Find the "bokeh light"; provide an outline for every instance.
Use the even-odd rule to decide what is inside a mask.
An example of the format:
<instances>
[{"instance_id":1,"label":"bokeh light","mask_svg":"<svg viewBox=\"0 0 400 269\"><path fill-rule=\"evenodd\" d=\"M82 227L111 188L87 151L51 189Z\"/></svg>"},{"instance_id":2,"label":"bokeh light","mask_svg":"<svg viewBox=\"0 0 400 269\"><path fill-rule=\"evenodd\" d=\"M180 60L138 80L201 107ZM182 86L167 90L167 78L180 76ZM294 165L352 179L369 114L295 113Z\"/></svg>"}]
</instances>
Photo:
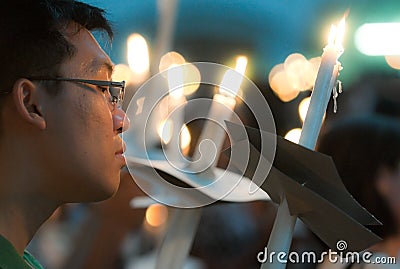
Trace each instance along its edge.
<instances>
[{"instance_id":1,"label":"bokeh light","mask_svg":"<svg viewBox=\"0 0 400 269\"><path fill-rule=\"evenodd\" d=\"M303 123L306 117L310 102L311 98L312 97L305 97L300 103L298 109L299 114L301 121L302 119Z\"/></svg>"},{"instance_id":2,"label":"bokeh light","mask_svg":"<svg viewBox=\"0 0 400 269\"><path fill-rule=\"evenodd\" d=\"M178 52L172 51L163 55L160 60L159 67L159 72L161 73L173 66L176 66L181 65L186 63L186 61L184 57L180 54Z\"/></svg>"},{"instance_id":3,"label":"bokeh light","mask_svg":"<svg viewBox=\"0 0 400 269\"><path fill-rule=\"evenodd\" d=\"M166 206L159 204L153 204L148 207L146 211L145 216L146 221L150 226L154 227L158 227L164 224L166 221L168 217L168 210Z\"/></svg>"},{"instance_id":4,"label":"bokeh light","mask_svg":"<svg viewBox=\"0 0 400 269\"><path fill-rule=\"evenodd\" d=\"M357 49L361 52L366 55L374 56L383 55L396 55L400 54L400 35L398 34L400 31L400 23L366 23L359 27L356 31L354 39Z\"/></svg>"},{"instance_id":5,"label":"bokeh light","mask_svg":"<svg viewBox=\"0 0 400 269\"><path fill-rule=\"evenodd\" d=\"M291 101L297 97L299 93L299 91L293 87L293 86L288 79L287 76L286 72L282 71L278 72L273 76L271 82L270 80L270 85L272 89L273 89L275 93L283 102L287 102Z\"/></svg>"},{"instance_id":6,"label":"bokeh light","mask_svg":"<svg viewBox=\"0 0 400 269\"><path fill-rule=\"evenodd\" d=\"M295 128L291 130L285 135L285 139L286 139L294 143L298 144L300 139L301 133L302 130L299 128Z\"/></svg>"},{"instance_id":7,"label":"bokeh light","mask_svg":"<svg viewBox=\"0 0 400 269\"><path fill-rule=\"evenodd\" d=\"M199 69L193 64L188 64L190 63L186 64L185 65L183 72L184 70L183 76L184 74L183 80L184 78L185 85L183 89L183 93L185 96L193 94L199 87L200 85L201 79L201 75Z\"/></svg>"},{"instance_id":8,"label":"bokeh light","mask_svg":"<svg viewBox=\"0 0 400 269\"><path fill-rule=\"evenodd\" d=\"M186 63L185 59L182 55L177 52L172 51L167 53L161 57L159 65L159 72L161 72L163 76L167 78L170 88L179 83L186 85L180 89L185 96L193 94L200 86L201 76L200 72L196 66L190 63ZM181 71L175 67L179 66L184 65ZM172 81L172 76L176 76L176 81ZM172 72L163 72L171 68ZM181 91L176 94L181 96Z\"/></svg>"},{"instance_id":9,"label":"bokeh light","mask_svg":"<svg viewBox=\"0 0 400 269\"><path fill-rule=\"evenodd\" d=\"M298 53L293 53L286 58L284 64L284 69L286 73L288 80L292 83L293 87L294 88L300 91L305 90L306 90L308 85L304 78L305 78L309 68L309 64L307 60L302 54Z\"/></svg>"},{"instance_id":10,"label":"bokeh light","mask_svg":"<svg viewBox=\"0 0 400 269\"><path fill-rule=\"evenodd\" d=\"M301 53L293 53L288 56L283 63L277 65L272 68L269 74L269 84L275 94L284 102L289 102L296 98L301 91L311 90L314 86L320 64L321 60L321 57L312 58L308 61Z\"/></svg>"},{"instance_id":11,"label":"bokeh light","mask_svg":"<svg viewBox=\"0 0 400 269\"><path fill-rule=\"evenodd\" d=\"M139 83L144 81L148 77L150 65L149 58L149 52L147 42L144 37L139 34L135 33L130 35L127 42L127 53L128 63L130 68L133 73L135 83Z\"/></svg>"},{"instance_id":12,"label":"bokeh light","mask_svg":"<svg viewBox=\"0 0 400 269\"><path fill-rule=\"evenodd\" d=\"M386 55L385 58L386 61L389 66L395 69L400 70L400 55Z\"/></svg>"},{"instance_id":13,"label":"bokeh light","mask_svg":"<svg viewBox=\"0 0 400 269\"><path fill-rule=\"evenodd\" d=\"M124 81L127 83L125 84L130 84L132 82L133 74L131 70L128 65L122 64L117 64L116 66L115 64L114 70L112 74L112 80L115 81Z\"/></svg>"}]
</instances>

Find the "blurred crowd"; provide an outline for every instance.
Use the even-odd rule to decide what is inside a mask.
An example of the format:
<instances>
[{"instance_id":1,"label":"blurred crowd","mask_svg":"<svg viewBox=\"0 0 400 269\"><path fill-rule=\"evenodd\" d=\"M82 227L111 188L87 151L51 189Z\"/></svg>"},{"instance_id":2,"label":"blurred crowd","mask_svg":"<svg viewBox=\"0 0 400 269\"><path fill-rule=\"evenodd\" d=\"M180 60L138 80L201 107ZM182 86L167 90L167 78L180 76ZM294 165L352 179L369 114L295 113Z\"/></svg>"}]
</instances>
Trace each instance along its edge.
<instances>
[{"instance_id":1,"label":"blurred crowd","mask_svg":"<svg viewBox=\"0 0 400 269\"><path fill-rule=\"evenodd\" d=\"M375 255L399 257L400 247L400 80L393 75L367 74L357 82L345 87L338 100L338 112L334 115L331 102L316 149L332 157L345 186L357 201L377 218L384 225L367 227L383 238L382 242L368 249ZM139 269L153 268L157 250L168 222L167 218L156 226L151 226L146 218L146 209L134 209L129 205L132 198L145 195L135 183L128 171L124 169L121 176L122 180L118 193L110 200L95 204L70 204L60 208L37 234L28 249L49 269L83 268L128 269ZM218 203L205 208L190 255L184 268L208 269L227 268L242 268L251 269L261 267L256 256L266 246L276 212L276 205L270 202L260 202L238 204ZM322 252L328 248L312 233L298 220L292 245L292 250ZM399 268L394 265L324 264L320 265L314 264L287 264L288 269L335 268ZM275 118L279 121L280 114L273 111Z\"/></svg>"}]
</instances>

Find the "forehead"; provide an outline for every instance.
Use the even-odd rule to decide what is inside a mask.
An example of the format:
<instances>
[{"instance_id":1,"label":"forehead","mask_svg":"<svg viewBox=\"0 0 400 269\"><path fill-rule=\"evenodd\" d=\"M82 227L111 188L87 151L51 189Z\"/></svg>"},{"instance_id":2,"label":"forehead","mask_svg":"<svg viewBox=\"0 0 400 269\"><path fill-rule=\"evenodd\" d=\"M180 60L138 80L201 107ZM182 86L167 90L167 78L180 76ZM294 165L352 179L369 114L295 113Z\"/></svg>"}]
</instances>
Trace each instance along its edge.
<instances>
[{"instance_id":1,"label":"forehead","mask_svg":"<svg viewBox=\"0 0 400 269\"><path fill-rule=\"evenodd\" d=\"M63 63L60 68L62 73L66 75L74 75L87 76L94 75L100 72L109 75L112 73L113 65L108 55L104 51L90 32L86 29L82 28L77 32L77 24L70 24L66 30L66 38L75 48L74 55Z\"/></svg>"}]
</instances>

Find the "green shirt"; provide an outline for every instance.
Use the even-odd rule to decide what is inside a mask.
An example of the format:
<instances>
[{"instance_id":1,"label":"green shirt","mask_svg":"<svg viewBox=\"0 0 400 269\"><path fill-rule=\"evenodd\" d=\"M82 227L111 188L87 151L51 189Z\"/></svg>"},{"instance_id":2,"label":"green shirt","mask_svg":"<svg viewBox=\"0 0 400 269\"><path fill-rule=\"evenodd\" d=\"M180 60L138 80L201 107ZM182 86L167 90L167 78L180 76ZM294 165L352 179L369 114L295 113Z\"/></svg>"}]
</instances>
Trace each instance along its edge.
<instances>
[{"instance_id":1,"label":"green shirt","mask_svg":"<svg viewBox=\"0 0 400 269\"><path fill-rule=\"evenodd\" d=\"M6 239L0 235L0 268L3 269L43 269L39 262L28 252L24 250L24 255L21 257L11 243Z\"/></svg>"}]
</instances>

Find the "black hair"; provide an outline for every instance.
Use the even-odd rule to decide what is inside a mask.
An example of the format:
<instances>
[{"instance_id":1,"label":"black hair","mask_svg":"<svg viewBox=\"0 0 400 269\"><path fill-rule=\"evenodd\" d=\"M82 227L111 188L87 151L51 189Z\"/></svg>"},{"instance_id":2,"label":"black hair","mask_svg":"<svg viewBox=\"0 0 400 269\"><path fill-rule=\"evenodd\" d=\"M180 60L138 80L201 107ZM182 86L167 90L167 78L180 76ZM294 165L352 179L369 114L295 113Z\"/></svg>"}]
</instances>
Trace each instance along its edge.
<instances>
[{"instance_id":1,"label":"black hair","mask_svg":"<svg viewBox=\"0 0 400 269\"><path fill-rule=\"evenodd\" d=\"M75 49L73 45L68 42L63 32L69 23L74 22L80 26L89 30L101 30L106 31L111 41L113 34L110 24L105 17L104 10L84 3L72 0L13 0L13 1L0 1L0 93L10 92L14 83L18 78L30 76L52 76L57 75L60 64L66 59L74 55Z\"/></svg>"},{"instance_id":2,"label":"black hair","mask_svg":"<svg viewBox=\"0 0 400 269\"><path fill-rule=\"evenodd\" d=\"M384 226L368 226L372 231L384 238L398 232L395 217L390 208L388 203L378 191L376 181L380 169L385 167L393 171L398 168L400 160L400 122L392 118L375 115L351 118L337 122L330 127L320 139L318 145L318 151L332 156L339 173L346 187L356 200L382 222Z\"/></svg>"}]
</instances>

